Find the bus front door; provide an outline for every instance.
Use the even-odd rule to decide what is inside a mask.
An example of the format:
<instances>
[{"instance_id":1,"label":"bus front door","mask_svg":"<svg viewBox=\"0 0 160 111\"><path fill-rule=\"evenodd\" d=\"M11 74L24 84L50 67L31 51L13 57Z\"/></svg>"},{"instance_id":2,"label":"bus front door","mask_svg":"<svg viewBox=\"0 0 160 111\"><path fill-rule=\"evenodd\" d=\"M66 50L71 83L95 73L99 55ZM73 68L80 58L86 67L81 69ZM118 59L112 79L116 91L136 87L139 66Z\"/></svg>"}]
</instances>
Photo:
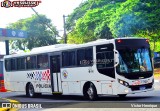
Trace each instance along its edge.
<instances>
[{"instance_id":1,"label":"bus front door","mask_svg":"<svg viewBox=\"0 0 160 111\"><path fill-rule=\"evenodd\" d=\"M51 76L52 78L51 77L52 90L53 93L61 93L62 92L61 85L60 69L60 55L53 55L55 56L50 56L50 68L52 76L51 74Z\"/></svg>"}]
</instances>

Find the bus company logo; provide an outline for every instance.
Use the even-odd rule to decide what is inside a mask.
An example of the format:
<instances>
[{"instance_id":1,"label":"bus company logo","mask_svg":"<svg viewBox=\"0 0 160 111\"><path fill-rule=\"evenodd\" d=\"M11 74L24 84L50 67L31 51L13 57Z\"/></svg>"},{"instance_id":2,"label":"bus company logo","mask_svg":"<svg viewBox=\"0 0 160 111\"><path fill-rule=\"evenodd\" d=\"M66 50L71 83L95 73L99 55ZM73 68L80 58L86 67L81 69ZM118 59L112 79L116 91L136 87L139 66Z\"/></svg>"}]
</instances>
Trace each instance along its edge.
<instances>
[{"instance_id":1,"label":"bus company logo","mask_svg":"<svg viewBox=\"0 0 160 111\"><path fill-rule=\"evenodd\" d=\"M5 1L1 2L1 7L9 8L12 7L35 7L39 5L40 2L41 4L41 0L34 0L36 1L29 0L31 1L25 0L13 1L7 0L3 0Z\"/></svg>"},{"instance_id":2,"label":"bus company logo","mask_svg":"<svg viewBox=\"0 0 160 111\"><path fill-rule=\"evenodd\" d=\"M65 69L62 74L63 74L64 79L66 79L68 77L68 73Z\"/></svg>"},{"instance_id":3,"label":"bus company logo","mask_svg":"<svg viewBox=\"0 0 160 111\"><path fill-rule=\"evenodd\" d=\"M12 2L8 0L3 0L5 1L1 2L1 7L3 7L7 8L12 7Z\"/></svg>"}]
</instances>

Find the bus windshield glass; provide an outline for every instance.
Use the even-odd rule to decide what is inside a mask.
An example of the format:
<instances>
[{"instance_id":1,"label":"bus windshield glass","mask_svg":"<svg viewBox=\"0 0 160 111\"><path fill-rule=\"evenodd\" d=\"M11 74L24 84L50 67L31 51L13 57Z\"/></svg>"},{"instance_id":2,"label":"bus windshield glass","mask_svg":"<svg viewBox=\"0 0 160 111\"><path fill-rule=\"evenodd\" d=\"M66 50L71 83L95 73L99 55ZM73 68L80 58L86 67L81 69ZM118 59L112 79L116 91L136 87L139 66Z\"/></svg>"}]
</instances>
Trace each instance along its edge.
<instances>
[{"instance_id":1,"label":"bus windshield glass","mask_svg":"<svg viewBox=\"0 0 160 111\"><path fill-rule=\"evenodd\" d=\"M152 66L150 57L149 50L148 48L138 48L136 49L122 49L118 50L119 52L119 63L118 68L117 68L119 73L128 73L145 72L152 71Z\"/></svg>"}]
</instances>

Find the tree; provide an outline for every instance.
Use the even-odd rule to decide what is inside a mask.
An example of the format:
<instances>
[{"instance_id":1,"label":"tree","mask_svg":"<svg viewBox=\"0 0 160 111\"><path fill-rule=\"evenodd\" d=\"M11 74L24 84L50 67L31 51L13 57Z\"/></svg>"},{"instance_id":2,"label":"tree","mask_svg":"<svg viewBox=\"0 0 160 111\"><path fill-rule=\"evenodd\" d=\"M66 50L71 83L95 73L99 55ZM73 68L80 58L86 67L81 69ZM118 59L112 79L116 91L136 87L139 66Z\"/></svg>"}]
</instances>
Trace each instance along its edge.
<instances>
[{"instance_id":1,"label":"tree","mask_svg":"<svg viewBox=\"0 0 160 111\"><path fill-rule=\"evenodd\" d=\"M79 6L69 17L67 23L73 25L68 25L68 26L72 27L67 29L71 31L72 31L71 34L68 35L69 41L68 39L69 44L71 39L73 42L73 38L78 44L79 40L76 41L76 38L78 37L82 39L80 40L86 40L82 42L90 41L98 39L103 39L101 38L109 39L113 38L112 34L109 27L108 26L110 19L111 14L114 13L115 13L115 4L117 1L117 5L118 4L125 1L126 0L95 0L97 1L91 0L89 0ZM87 39L88 37L88 41ZM117 6L118 8L118 5Z\"/></svg>"},{"instance_id":2,"label":"tree","mask_svg":"<svg viewBox=\"0 0 160 111\"><path fill-rule=\"evenodd\" d=\"M51 24L51 20L45 17L47 16L43 15L40 15L40 17L36 16L37 15L32 15L31 17L24 19L18 20L17 22L9 24L8 28L15 29L19 29L27 31L28 36L29 37L23 40L19 40L11 41L10 44L11 48L15 50L22 50L31 49L35 47L39 47L43 46L52 45L56 43L56 38L55 38L58 33L55 27ZM49 25L51 27L52 31L48 28L45 24Z\"/></svg>"},{"instance_id":3,"label":"tree","mask_svg":"<svg viewBox=\"0 0 160 111\"><path fill-rule=\"evenodd\" d=\"M150 39L152 45L150 46L153 46L152 49L155 50L156 42L157 41L160 39L160 17L158 16L160 13L160 7L159 0L152 0L154 1L146 0L127 0L126 2L122 3L121 3L119 8L117 8L116 13L111 15L111 20L109 24L109 27L111 31L115 38L116 37L135 36L139 36L144 37Z\"/></svg>"}]
</instances>

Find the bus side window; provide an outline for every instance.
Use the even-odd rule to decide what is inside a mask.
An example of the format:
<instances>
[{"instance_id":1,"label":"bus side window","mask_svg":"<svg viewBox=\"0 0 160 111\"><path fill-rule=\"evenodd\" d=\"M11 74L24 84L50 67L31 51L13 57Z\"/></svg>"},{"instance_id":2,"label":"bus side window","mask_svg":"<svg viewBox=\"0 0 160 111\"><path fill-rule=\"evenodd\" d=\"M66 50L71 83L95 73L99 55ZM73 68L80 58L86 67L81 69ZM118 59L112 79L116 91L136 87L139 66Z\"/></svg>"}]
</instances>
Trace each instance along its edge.
<instances>
[{"instance_id":1,"label":"bus side window","mask_svg":"<svg viewBox=\"0 0 160 111\"><path fill-rule=\"evenodd\" d=\"M99 73L106 75L110 77L115 78L114 67L114 50L113 52L114 47L113 44L106 44L104 45L98 45L96 48L96 54L97 52L96 57L96 59L97 69Z\"/></svg>"},{"instance_id":2,"label":"bus side window","mask_svg":"<svg viewBox=\"0 0 160 111\"><path fill-rule=\"evenodd\" d=\"M48 68L49 64L48 66L48 55L44 54L46 55L42 54L44 55L38 55L37 58L37 67L41 69L42 68Z\"/></svg>"},{"instance_id":3,"label":"bus side window","mask_svg":"<svg viewBox=\"0 0 160 111\"><path fill-rule=\"evenodd\" d=\"M85 60L87 61L86 65L93 65L93 49L92 48L89 48L85 49Z\"/></svg>"},{"instance_id":4,"label":"bus side window","mask_svg":"<svg viewBox=\"0 0 160 111\"><path fill-rule=\"evenodd\" d=\"M64 67L69 65L69 59L68 52L63 52L62 55L62 59L63 63L62 61L62 66Z\"/></svg>"},{"instance_id":5,"label":"bus side window","mask_svg":"<svg viewBox=\"0 0 160 111\"><path fill-rule=\"evenodd\" d=\"M11 59L11 70L16 70L16 59Z\"/></svg>"},{"instance_id":6,"label":"bus side window","mask_svg":"<svg viewBox=\"0 0 160 111\"><path fill-rule=\"evenodd\" d=\"M78 66L82 66L86 64L84 63L85 59L85 49L80 49L78 50L77 51L77 64Z\"/></svg>"},{"instance_id":7,"label":"bus side window","mask_svg":"<svg viewBox=\"0 0 160 111\"><path fill-rule=\"evenodd\" d=\"M24 57L22 58L17 58L17 70L24 70L25 68L25 64L26 62Z\"/></svg>"},{"instance_id":8,"label":"bus side window","mask_svg":"<svg viewBox=\"0 0 160 111\"><path fill-rule=\"evenodd\" d=\"M36 56L30 56L26 57L26 69L35 69L36 67Z\"/></svg>"},{"instance_id":9,"label":"bus side window","mask_svg":"<svg viewBox=\"0 0 160 111\"><path fill-rule=\"evenodd\" d=\"M5 67L6 71L10 71L11 69L11 60L10 59L6 59L5 62Z\"/></svg>"},{"instance_id":10,"label":"bus side window","mask_svg":"<svg viewBox=\"0 0 160 111\"><path fill-rule=\"evenodd\" d=\"M69 59L69 66L74 66L75 64L75 51L71 51L68 53Z\"/></svg>"}]
</instances>

